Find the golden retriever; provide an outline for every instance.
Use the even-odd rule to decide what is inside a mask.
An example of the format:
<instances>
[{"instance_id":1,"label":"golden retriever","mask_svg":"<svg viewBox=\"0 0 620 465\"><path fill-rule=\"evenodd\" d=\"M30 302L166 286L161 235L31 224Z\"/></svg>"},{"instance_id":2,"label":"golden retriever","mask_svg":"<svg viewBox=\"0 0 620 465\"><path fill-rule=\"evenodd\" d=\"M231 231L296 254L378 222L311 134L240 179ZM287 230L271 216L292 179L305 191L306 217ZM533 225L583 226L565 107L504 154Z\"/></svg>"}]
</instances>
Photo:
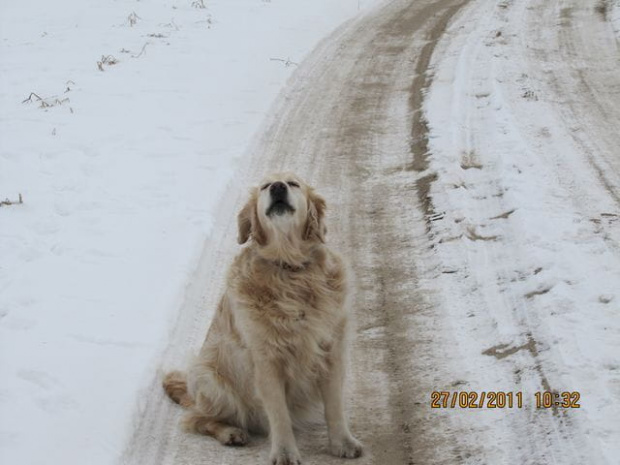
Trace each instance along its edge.
<instances>
[{"instance_id":1,"label":"golden retriever","mask_svg":"<svg viewBox=\"0 0 620 465\"><path fill-rule=\"evenodd\" d=\"M325 245L324 199L298 177L290 173L273 174L251 191L249 200L238 215L238 244L250 243L235 258L229 270L226 287L200 353L187 373L171 372L164 378L163 387L171 399L190 410L184 421L185 427L190 431L213 436L224 445L239 446L248 443L248 431L269 433L271 440L270 465L296 465L302 463L292 429L314 417L324 407L331 453L339 457L354 458L361 456L363 447L350 433L344 411L343 388L347 325L347 282L346 269L342 259Z\"/></svg>"}]
</instances>

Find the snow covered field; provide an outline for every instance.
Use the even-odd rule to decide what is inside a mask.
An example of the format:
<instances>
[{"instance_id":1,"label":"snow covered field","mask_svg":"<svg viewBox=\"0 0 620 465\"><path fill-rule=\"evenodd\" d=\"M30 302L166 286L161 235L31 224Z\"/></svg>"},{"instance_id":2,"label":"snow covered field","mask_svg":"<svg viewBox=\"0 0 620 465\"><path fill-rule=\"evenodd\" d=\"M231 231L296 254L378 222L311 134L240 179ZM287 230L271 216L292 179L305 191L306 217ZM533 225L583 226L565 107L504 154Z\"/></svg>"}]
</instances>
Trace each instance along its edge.
<instances>
[{"instance_id":1,"label":"snow covered field","mask_svg":"<svg viewBox=\"0 0 620 465\"><path fill-rule=\"evenodd\" d=\"M168 1L62 0L0 1L0 198L16 200L21 192L24 204L0 207L0 463L111 464L122 454L138 394L156 368L189 276L197 264L204 240L212 232L214 211L242 164L245 149L277 94L295 67L323 36L372 2L368 1L294 0L174 0Z\"/></svg>"}]
</instances>

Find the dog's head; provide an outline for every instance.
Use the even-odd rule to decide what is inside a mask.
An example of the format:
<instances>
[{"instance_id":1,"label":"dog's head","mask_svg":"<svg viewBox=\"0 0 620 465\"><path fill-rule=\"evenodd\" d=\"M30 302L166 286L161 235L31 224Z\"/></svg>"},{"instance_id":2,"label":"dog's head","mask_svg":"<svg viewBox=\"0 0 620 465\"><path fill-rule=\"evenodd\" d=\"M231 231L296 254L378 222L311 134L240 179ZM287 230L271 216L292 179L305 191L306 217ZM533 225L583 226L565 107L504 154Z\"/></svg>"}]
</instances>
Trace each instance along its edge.
<instances>
[{"instance_id":1,"label":"dog's head","mask_svg":"<svg viewBox=\"0 0 620 465\"><path fill-rule=\"evenodd\" d=\"M277 173L264 178L259 186L252 189L250 199L238 215L238 243L243 244L251 237L258 244L262 246L277 241L286 240L295 242L300 241L317 241L324 242L326 230L323 222L325 207L325 200L315 193L313 189L297 176L291 173Z\"/></svg>"}]
</instances>

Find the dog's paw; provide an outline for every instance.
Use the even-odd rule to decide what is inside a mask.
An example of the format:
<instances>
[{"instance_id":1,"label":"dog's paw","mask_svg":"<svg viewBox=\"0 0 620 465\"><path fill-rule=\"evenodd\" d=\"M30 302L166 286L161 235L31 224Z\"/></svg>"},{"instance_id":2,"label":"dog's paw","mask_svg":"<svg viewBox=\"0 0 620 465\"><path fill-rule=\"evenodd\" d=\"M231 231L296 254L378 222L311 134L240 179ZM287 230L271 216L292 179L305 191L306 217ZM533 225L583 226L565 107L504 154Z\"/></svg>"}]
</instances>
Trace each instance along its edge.
<instances>
[{"instance_id":1,"label":"dog's paw","mask_svg":"<svg viewBox=\"0 0 620 465\"><path fill-rule=\"evenodd\" d=\"M225 428L218 432L217 437L218 441L222 444L226 446L242 446L247 444L248 440L248 436L246 432L242 429L230 426Z\"/></svg>"},{"instance_id":2,"label":"dog's paw","mask_svg":"<svg viewBox=\"0 0 620 465\"><path fill-rule=\"evenodd\" d=\"M299 453L296 448L287 448L281 447L271 453L269 461L269 465L301 465L301 458Z\"/></svg>"},{"instance_id":3,"label":"dog's paw","mask_svg":"<svg viewBox=\"0 0 620 465\"><path fill-rule=\"evenodd\" d=\"M360 457L363 453L363 447L361 443L356 439L352 436L348 436L340 440L332 440L330 443L330 448L332 455L343 458L356 458Z\"/></svg>"}]
</instances>

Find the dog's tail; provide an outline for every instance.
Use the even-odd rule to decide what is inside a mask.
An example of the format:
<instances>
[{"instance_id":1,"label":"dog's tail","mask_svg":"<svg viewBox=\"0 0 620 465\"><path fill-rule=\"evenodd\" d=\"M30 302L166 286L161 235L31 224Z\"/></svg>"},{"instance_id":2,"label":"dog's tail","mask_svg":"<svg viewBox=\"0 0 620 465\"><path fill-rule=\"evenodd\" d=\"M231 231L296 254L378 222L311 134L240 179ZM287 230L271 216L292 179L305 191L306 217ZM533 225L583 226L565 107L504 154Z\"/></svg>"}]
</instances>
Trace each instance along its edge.
<instances>
[{"instance_id":1,"label":"dog's tail","mask_svg":"<svg viewBox=\"0 0 620 465\"><path fill-rule=\"evenodd\" d=\"M174 371L169 373L165 376L162 384L166 393L173 401L182 406L187 408L193 406L194 402L188 392L187 379L185 374L179 371Z\"/></svg>"}]
</instances>

